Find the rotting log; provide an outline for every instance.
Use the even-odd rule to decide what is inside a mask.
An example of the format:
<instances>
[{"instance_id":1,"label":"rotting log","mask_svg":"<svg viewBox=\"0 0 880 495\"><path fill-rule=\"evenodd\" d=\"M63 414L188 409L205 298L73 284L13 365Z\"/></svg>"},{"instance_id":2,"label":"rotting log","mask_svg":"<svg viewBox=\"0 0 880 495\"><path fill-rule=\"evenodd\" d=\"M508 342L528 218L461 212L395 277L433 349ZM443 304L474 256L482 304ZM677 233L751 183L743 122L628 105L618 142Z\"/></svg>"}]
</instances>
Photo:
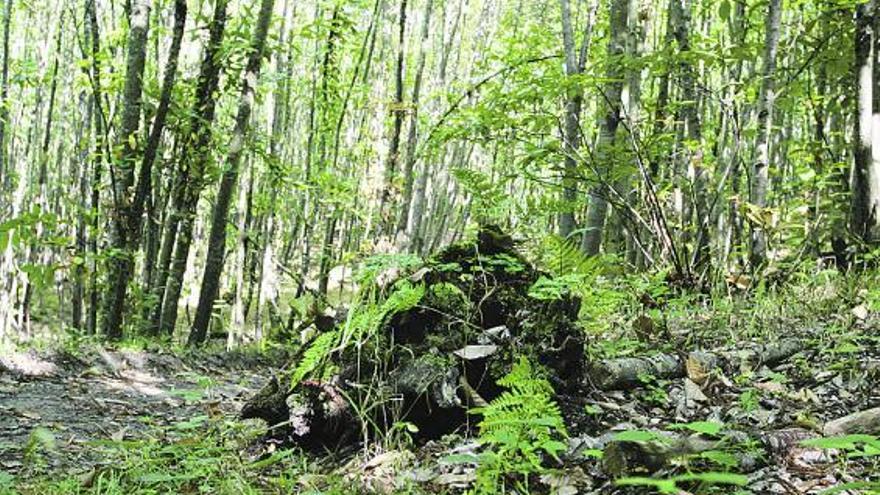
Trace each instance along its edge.
<instances>
[{"instance_id":1,"label":"rotting log","mask_svg":"<svg viewBox=\"0 0 880 495\"><path fill-rule=\"evenodd\" d=\"M834 436L854 434L880 435L880 407L860 411L831 421L827 422L823 429L824 436Z\"/></svg>"},{"instance_id":2,"label":"rotting log","mask_svg":"<svg viewBox=\"0 0 880 495\"><path fill-rule=\"evenodd\" d=\"M778 457L788 457L799 448L803 440L818 437L817 433L801 428L789 428L767 431L746 432L739 430L725 430L722 435L716 437L680 432L672 432L658 429L640 430L639 436L626 436L627 425L621 425L599 437L581 436L570 439L568 458L576 460L593 455L586 452L602 451L601 466L604 472L615 477L640 472L654 472L674 466L676 460L696 456L711 451L725 452L730 454L729 460L736 463L737 472L750 472L763 466L767 458L745 449L741 450L730 447L756 440L766 454Z\"/></svg>"},{"instance_id":3,"label":"rotting log","mask_svg":"<svg viewBox=\"0 0 880 495\"><path fill-rule=\"evenodd\" d=\"M309 351L290 363L242 408L242 417L264 419L273 438L312 449L331 449L378 436L404 421L413 425L414 437L435 438L475 423L468 420L468 410L498 396L502 391L496 382L508 372L518 357L524 355L547 370L547 376L558 393L574 393L582 385L584 357L584 333L576 324L581 300L567 293L550 300L534 297L529 290L544 275L518 252L515 241L495 226L483 226L474 240L450 245L419 265L395 269L394 280L380 274L368 296L374 298L354 308L347 321L329 332L330 348L300 382L291 382L291 376ZM412 299L414 292L419 300L400 309L395 301Z\"/></svg>"},{"instance_id":4,"label":"rotting log","mask_svg":"<svg viewBox=\"0 0 880 495\"><path fill-rule=\"evenodd\" d=\"M709 351L694 351L683 355L662 354L646 357L633 357L602 360L592 364L587 371L587 379L594 386L603 390L622 389L640 385L644 376L650 376L661 379L671 379L684 377L686 373L685 364L688 359L698 362L703 369L710 370L720 368L726 371L737 371L754 368L760 365L774 366L786 360L805 348L805 343L796 339L785 339L778 342L756 346L736 351L723 350Z\"/></svg>"}]
</instances>

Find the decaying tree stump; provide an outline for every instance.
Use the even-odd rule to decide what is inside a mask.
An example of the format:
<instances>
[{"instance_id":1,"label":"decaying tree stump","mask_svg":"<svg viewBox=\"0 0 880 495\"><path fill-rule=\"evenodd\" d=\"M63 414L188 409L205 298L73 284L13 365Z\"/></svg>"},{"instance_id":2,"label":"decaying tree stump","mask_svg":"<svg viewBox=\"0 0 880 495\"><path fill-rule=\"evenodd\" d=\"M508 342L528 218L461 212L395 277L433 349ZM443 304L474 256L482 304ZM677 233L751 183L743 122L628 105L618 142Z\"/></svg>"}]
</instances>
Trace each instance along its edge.
<instances>
[{"instance_id":1,"label":"decaying tree stump","mask_svg":"<svg viewBox=\"0 0 880 495\"><path fill-rule=\"evenodd\" d=\"M308 448L332 448L369 437L372 433L389 431L395 424L409 423L420 437L435 438L468 424L467 409L494 399L501 391L495 382L509 371L517 357L524 354L544 365L557 392L576 389L583 375L583 333L575 324L580 307L579 299L566 295L550 301L529 296L529 290L542 275L516 250L515 241L495 227L482 227L475 241L452 244L418 266L402 269L393 282L375 288L376 298L353 308L347 320L325 340L333 343L324 360L299 381L291 384L291 377L313 351L307 350L249 401L242 410L243 418L261 418L269 424L273 435ZM395 307L399 299L418 299L401 310ZM374 317L373 325L363 324Z\"/></svg>"}]
</instances>

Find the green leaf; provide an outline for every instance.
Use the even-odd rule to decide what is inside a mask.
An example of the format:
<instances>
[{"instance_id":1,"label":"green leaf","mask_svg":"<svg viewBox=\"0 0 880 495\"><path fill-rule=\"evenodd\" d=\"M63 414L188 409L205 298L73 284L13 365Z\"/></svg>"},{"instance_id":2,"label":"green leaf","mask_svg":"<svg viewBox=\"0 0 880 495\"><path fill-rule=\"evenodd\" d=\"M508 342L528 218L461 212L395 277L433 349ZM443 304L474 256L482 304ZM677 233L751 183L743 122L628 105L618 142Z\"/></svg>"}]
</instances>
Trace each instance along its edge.
<instances>
[{"instance_id":1,"label":"green leaf","mask_svg":"<svg viewBox=\"0 0 880 495\"><path fill-rule=\"evenodd\" d=\"M728 484L742 486L746 485L748 482L748 477L740 474L719 472L706 472L702 473L692 473L680 475L673 478L676 481L697 481L712 484Z\"/></svg>"},{"instance_id":2,"label":"green leaf","mask_svg":"<svg viewBox=\"0 0 880 495\"><path fill-rule=\"evenodd\" d=\"M718 13L719 17L724 21L728 21L730 17L731 7L729 0L724 0L719 4Z\"/></svg>"},{"instance_id":3,"label":"green leaf","mask_svg":"<svg viewBox=\"0 0 880 495\"><path fill-rule=\"evenodd\" d=\"M650 486L656 488L661 494L676 494L678 491L675 481L667 479L656 479L644 477L628 477L616 480L614 485L621 486Z\"/></svg>"},{"instance_id":4,"label":"green leaf","mask_svg":"<svg viewBox=\"0 0 880 495\"><path fill-rule=\"evenodd\" d=\"M655 432L640 430L627 430L616 434L614 437L614 441L625 442L640 442L663 441L667 441L664 437Z\"/></svg>"},{"instance_id":5,"label":"green leaf","mask_svg":"<svg viewBox=\"0 0 880 495\"><path fill-rule=\"evenodd\" d=\"M869 435L855 434L850 435L824 438L807 439L800 442L802 446L824 449L854 450L858 444L862 443L867 444L874 444L878 441L877 437Z\"/></svg>"},{"instance_id":6,"label":"green leaf","mask_svg":"<svg viewBox=\"0 0 880 495\"><path fill-rule=\"evenodd\" d=\"M694 432L711 436L717 436L721 431L724 425L720 423L707 421L695 421L697 422L671 424L668 429L677 430L684 430L686 429Z\"/></svg>"}]
</instances>

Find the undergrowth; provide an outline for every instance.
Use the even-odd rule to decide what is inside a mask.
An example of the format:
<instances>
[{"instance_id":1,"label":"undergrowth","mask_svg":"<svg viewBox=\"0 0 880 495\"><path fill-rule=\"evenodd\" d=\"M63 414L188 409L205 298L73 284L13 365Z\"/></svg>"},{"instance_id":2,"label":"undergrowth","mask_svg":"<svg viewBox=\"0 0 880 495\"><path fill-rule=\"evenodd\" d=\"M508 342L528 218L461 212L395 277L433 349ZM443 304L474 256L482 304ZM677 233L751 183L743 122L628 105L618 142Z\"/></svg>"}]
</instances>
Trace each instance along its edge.
<instances>
[{"instance_id":1,"label":"undergrowth","mask_svg":"<svg viewBox=\"0 0 880 495\"><path fill-rule=\"evenodd\" d=\"M87 472L62 477L52 476L41 464L29 464L26 471L17 478L23 481L16 486L15 477L0 477L0 494L40 495L44 494L63 495L97 494L106 495L132 495L204 493L231 495L300 493L309 489L308 475L320 472L320 468L296 450L270 450L269 454L257 460L248 460L244 450L259 431L245 423L198 416L163 429L156 429L136 440L109 440L92 442L90 447L101 459L100 463ZM351 483L339 477L321 475L316 479L315 493L340 494L351 493Z\"/></svg>"}]
</instances>

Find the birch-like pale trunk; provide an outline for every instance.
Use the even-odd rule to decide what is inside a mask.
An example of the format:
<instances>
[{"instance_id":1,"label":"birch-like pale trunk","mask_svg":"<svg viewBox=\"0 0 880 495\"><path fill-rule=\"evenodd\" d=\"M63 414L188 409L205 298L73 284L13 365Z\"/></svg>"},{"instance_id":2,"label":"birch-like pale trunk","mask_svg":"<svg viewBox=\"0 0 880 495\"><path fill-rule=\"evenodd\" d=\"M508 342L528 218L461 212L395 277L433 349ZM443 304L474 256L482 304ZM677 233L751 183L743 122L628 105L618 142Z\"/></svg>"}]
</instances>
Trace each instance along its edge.
<instances>
[{"instance_id":1,"label":"birch-like pale trunk","mask_svg":"<svg viewBox=\"0 0 880 495\"><path fill-rule=\"evenodd\" d=\"M761 73L762 81L758 100L757 131L755 149L755 157L752 167L750 194L750 201L761 213L761 222L752 222L751 251L751 262L753 267L762 264L766 258L767 250L766 217L763 213L768 205L767 200L769 169L771 165L770 143L773 107L775 95L775 77L780 30L781 10L781 0L770 0L766 17L764 51L762 59L763 64Z\"/></svg>"}]
</instances>

